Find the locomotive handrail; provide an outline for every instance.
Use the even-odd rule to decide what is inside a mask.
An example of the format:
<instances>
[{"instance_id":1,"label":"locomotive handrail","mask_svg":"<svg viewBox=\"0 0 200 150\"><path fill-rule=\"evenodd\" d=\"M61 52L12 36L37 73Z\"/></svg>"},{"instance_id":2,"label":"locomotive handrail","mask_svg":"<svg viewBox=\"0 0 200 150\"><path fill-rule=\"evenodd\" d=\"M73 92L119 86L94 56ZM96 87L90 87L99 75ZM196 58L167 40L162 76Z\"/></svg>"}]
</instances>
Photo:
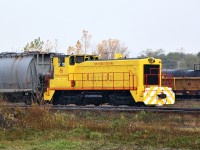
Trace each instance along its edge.
<instances>
[{"instance_id":1,"label":"locomotive handrail","mask_svg":"<svg viewBox=\"0 0 200 150\"><path fill-rule=\"evenodd\" d=\"M128 76L133 76L133 85L133 87L135 82L134 81L135 81L134 78L135 76L136 78L136 87L135 85L134 90L137 90L138 84L138 77L139 76L135 75L134 74L130 69L129 71L130 75Z\"/></svg>"},{"instance_id":2,"label":"locomotive handrail","mask_svg":"<svg viewBox=\"0 0 200 150\"><path fill-rule=\"evenodd\" d=\"M68 76L68 81L79 82L79 84L81 83L80 87L82 90L85 89L93 89L94 91L94 87L103 90L112 90L116 89L121 90L131 90L137 89L137 85L138 81L137 80L137 76L133 74L134 73L130 71L128 72L100 72L92 73L94 72L88 73L69 73ZM112 82L112 87L105 87L108 86L104 83L106 82ZM118 82L122 82L122 87L117 86L116 83ZM99 86L101 87L95 87L95 82L99 82ZM92 82L90 83L93 85L89 86L84 85L89 83L87 82ZM79 87L72 86L74 90L78 88ZM116 76L118 76L120 75L122 79L120 79ZM125 77L127 76L128 78ZM101 85L100 83L101 81ZM136 86L135 84L136 82ZM129 85L126 85L127 84Z\"/></svg>"},{"instance_id":3,"label":"locomotive handrail","mask_svg":"<svg viewBox=\"0 0 200 150\"><path fill-rule=\"evenodd\" d=\"M174 79L172 74L162 74L162 80L164 77L164 84L162 81L162 85L172 87L170 88L174 88L174 82L173 81ZM168 81L170 82L167 82ZM167 83L168 83L168 84L167 85Z\"/></svg>"}]
</instances>

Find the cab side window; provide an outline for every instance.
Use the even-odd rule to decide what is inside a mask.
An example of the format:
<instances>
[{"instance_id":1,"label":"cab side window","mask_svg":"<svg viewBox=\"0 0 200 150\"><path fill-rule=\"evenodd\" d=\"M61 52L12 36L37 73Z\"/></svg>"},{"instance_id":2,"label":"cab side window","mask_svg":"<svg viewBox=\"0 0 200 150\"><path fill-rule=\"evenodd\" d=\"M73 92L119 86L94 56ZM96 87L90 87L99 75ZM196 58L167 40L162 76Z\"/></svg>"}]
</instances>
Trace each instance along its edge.
<instances>
[{"instance_id":1,"label":"cab side window","mask_svg":"<svg viewBox=\"0 0 200 150\"><path fill-rule=\"evenodd\" d=\"M75 63L74 58L76 57L72 56L71 56L69 60L69 64L72 65L76 64Z\"/></svg>"},{"instance_id":2,"label":"cab side window","mask_svg":"<svg viewBox=\"0 0 200 150\"><path fill-rule=\"evenodd\" d=\"M65 65L65 58L63 57L59 57L58 60L58 66L60 67L64 67Z\"/></svg>"},{"instance_id":3,"label":"cab side window","mask_svg":"<svg viewBox=\"0 0 200 150\"><path fill-rule=\"evenodd\" d=\"M79 63L84 62L84 57L82 56L76 56L76 63Z\"/></svg>"}]
</instances>

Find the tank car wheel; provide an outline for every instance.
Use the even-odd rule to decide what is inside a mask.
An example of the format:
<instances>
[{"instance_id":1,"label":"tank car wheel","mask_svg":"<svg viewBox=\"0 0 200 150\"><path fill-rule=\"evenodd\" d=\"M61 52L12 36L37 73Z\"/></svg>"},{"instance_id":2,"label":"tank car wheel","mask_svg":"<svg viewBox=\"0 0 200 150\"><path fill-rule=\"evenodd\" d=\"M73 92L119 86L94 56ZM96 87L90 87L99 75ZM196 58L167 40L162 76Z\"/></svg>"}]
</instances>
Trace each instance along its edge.
<instances>
[{"instance_id":1,"label":"tank car wheel","mask_svg":"<svg viewBox=\"0 0 200 150\"><path fill-rule=\"evenodd\" d=\"M31 97L24 97L24 103L27 105L32 105L33 101Z\"/></svg>"}]
</instances>

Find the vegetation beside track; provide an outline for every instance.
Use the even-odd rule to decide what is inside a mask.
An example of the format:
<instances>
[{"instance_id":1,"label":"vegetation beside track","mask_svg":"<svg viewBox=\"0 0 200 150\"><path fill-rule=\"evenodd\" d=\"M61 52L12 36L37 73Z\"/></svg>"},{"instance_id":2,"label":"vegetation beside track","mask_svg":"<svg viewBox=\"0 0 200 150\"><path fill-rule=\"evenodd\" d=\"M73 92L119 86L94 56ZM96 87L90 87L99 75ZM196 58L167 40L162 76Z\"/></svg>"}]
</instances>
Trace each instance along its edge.
<instances>
[{"instance_id":1,"label":"vegetation beside track","mask_svg":"<svg viewBox=\"0 0 200 150\"><path fill-rule=\"evenodd\" d=\"M184 108L200 108L200 100L199 99L197 100L198 99L194 100L189 99L187 100L176 100L175 104L173 105L168 105L165 107L169 107Z\"/></svg>"},{"instance_id":2,"label":"vegetation beside track","mask_svg":"<svg viewBox=\"0 0 200 150\"><path fill-rule=\"evenodd\" d=\"M76 111L64 113L58 112L50 112L48 108L43 108L33 107L27 110L6 108L1 105L0 108L0 149L76 149L161 149L165 148L186 149L200 149L200 114L161 114L143 111L135 113L100 112Z\"/></svg>"}]
</instances>

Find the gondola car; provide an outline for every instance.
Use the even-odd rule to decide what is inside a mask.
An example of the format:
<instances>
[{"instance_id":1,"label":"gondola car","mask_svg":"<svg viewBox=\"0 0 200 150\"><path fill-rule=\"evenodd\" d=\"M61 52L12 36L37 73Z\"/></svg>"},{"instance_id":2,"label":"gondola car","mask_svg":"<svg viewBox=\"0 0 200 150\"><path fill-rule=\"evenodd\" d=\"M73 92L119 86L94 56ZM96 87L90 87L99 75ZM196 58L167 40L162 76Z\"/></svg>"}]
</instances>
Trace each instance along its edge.
<instances>
[{"instance_id":1,"label":"gondola car","mask_svg":"<svg viewBox=\"0 0 200 150\"><path fill-rule=\"evenodd\" d=\"M162 83L171 87L172 87L177 99L199 99L200 97L200 64L194 64L194 69L192 70L171 70L165 69L162 71L163 75L167 74L170 75L170 76L163 78L163 82Z\"/></svg>"}]
</instances>

